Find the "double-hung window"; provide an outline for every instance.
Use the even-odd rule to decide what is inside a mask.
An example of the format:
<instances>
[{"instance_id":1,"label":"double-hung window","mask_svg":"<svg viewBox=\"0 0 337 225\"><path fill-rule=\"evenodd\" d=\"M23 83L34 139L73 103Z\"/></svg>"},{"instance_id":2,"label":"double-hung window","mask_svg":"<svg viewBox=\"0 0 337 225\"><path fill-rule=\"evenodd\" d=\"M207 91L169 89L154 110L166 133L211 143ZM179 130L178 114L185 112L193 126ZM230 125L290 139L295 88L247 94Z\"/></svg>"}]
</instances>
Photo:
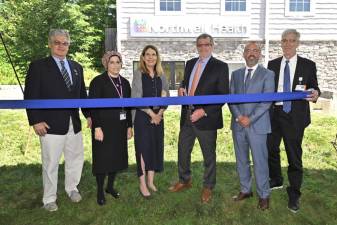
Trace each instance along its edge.
<instances>
[{"instance_id":1,"label":"double-hung window","mask_svg":"<svg viewBox=\"0 0 337 225\"><path fill-rule=\"evenodd\" d=\"M285 16L303 17L308 16L313 16L314 14L315 4L315 0L285 0Z\"/></svg>"},{"instance_id":2,"label":"double-hung window","mask_svg":"<svg viewBox=\"0 0 337 225\"><path fill-rule=\"evenodd\" d=\"M180 15L184 13L184 4L185 0L156 0L155 3L156 11L156 15Z\"/></svg>"}]
</instances>

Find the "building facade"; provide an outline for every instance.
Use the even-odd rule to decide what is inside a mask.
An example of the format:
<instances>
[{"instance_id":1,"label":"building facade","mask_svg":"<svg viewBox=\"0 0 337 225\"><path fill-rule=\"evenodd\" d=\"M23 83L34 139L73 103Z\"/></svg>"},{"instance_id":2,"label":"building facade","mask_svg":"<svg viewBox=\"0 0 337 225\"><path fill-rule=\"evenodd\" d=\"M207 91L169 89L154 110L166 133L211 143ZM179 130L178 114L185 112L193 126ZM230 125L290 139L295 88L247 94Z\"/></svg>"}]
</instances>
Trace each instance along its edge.
<instances>
[{"instance_id":1,"label":"building facade","mask_svg":"<svg viewBox=\"0 0 337 225\"><path fill-rule=\"evenodd\" d=\"M228 63L231 71L244 65L242 54L245 43L250 40L259 41L263 47L263 56L261 63L265 64L269 60L282 55L280 44L281 34L286 28L296 28L301 34L301 43L298 51L299 55L312 59L317 63L319 85L322 91L322 97L336 101L337 94L337 1L333 0L117 0L117 47L124 57L124 75L131 79L134 70L138 68L139 55L144 46L150 44L157 46L161 55L166 75L170 83L170 89L176 89L182 77L185 63L188 59L196 56L195 38L200 34L205 32L211 34L215 39L214 56Z\"/></svg>"}]
</instances>

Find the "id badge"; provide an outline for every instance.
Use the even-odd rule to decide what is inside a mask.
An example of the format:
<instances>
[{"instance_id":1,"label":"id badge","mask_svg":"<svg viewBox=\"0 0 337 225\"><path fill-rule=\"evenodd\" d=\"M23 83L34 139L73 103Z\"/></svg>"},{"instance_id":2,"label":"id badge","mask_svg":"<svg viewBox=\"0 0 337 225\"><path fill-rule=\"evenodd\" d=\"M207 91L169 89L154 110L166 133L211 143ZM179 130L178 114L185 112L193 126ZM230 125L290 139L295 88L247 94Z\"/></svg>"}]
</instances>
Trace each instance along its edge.
<instances>
[{"instance_id":1,"label":"id badge","mask_svg":"<svg viewBox=\"0 0 337 225\"><path fill-rule=\"evenodd\" d=\"M298 84L297 86L296 84L295 91L305 91L306 89L306 85L302 85Z\"/></svg>"},{"instance_id":2,"label":"id badge","mask_svg":"<svg viewBox=\"0 0 337 225\"><path fill-rule=\"evenodd\" d=\"M120 114L120 118L121 122L122 120L126 120L126 112L125 111L121 111Z\"/></svg>"}]
</instances>

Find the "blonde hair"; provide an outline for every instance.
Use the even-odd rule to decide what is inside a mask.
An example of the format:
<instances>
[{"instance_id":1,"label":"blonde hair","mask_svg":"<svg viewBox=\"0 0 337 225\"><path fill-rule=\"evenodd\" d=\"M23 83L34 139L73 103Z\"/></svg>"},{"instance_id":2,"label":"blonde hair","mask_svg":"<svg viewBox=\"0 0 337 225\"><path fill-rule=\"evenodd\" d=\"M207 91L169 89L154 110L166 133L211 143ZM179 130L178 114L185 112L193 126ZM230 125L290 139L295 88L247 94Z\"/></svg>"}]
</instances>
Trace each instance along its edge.
<instances>
[{"instance_id":1,"label":"blonde hair","mask_svg":"<svg viewBox=\"0 0 337 225\"><path fill-rule=\"evenodd\" d=\"M144 73L149 73L148 67L147 69L144 59L145 53L148 49L151 49L155 51L156 52L157 60L155 66L155 74L159 76L164 74L163 69L161 63L161 59L158 50L155 46L151 45L148 45L144 47L140 56L140 60L139 64L140 68L140 71Z\"/></svg>"}]
</instances>

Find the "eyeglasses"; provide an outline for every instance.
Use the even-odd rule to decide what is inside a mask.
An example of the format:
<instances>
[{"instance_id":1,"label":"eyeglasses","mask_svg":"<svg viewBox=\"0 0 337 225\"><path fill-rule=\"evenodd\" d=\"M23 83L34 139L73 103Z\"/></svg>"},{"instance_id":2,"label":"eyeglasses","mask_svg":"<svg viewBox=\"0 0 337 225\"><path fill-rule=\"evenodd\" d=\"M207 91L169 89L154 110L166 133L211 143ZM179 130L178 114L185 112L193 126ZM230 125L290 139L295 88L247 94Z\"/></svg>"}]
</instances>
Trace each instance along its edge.
<instances>
[{"instance_id":1,"label":"eyeglasses","mask_svg":"<svg viewBox=\"0 0 337 225\"><path fill-rule=\"evenodd\" d=\"M206 44L197 44L198 49L199 48L204 47L209 47L213 45L209 43Z\"/></svg>"},{"instance_id":2,"label":"eyeglasses","mask_svg":"<svg viewBox=\"0 0 337 225\"><path fill-rule=\"evenodd\" d=\"M244 52L247 53L254 53L255 54L260 52L260 50L256 49L245 49Z\"/></svg>"},{"instance_id":3,"label":"eyeglasses","mask_svg":"<svg viewBox=\"0 0 337 225\"><path fill-rule=\"evenodd\" d=\"M281 42L284 43L291 43L292 44L296 42L298 40L294 39L282 39Z\"/></svg>"},{"instance_id":4,"label":"eyeglasses","mask_svg":"<svg viewBox=\"0 0 337 225\"><path fill-rule=\"evenodd\" d=\"M58 46L62 46L67 47L71 44L68 42L63 42L57 41L53 41L53 45Z\"/></svg>"}]
</instances>

